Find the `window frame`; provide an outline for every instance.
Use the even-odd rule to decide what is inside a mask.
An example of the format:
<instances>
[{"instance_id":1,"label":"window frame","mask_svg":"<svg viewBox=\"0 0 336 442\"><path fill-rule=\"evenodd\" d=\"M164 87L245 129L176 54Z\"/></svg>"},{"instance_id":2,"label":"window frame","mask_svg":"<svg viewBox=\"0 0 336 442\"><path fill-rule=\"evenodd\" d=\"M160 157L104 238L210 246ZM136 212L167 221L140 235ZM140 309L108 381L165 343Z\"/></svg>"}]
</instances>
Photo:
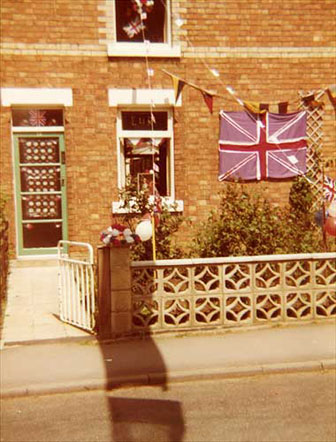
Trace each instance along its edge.
<instances>
[{"instance_id":1,"label":"window frame","mask_svg":"<svg viewBox=\"0 0 336 442\"><path fill-rule=\"evenodd\" d=\"M170 11L171 11L171 0L166 0L166 8L167 12L165 15L165 27L164 31L165 41L164 43L147 42L123 42L117 41L116 12L116 2L114 1L112 6L113 26L114 31L113 36L114 41L108 43L107 47L108 51L108 56L119 57L142 57L146 56L151 57L164 57L181 58L181 49L180 45L174 45L172 37L172 19Z\"/></svg>"},{"instance_id":2,"label":"window frame","mask_svg":"<svg viewBox=\"0 0 336 442\"><path fill-rule=\"evenodd\" d=\"M174 160L174 113L172 107L156 106L154 111L162 111L167 112L167 130L157 130L153 131L149 130L126 130L122 128L122 112L127 111L135 112L140 111L150 112L150 106L132 106L123 106L118 108L116 120L116 136L118 179L118 189L120 190L124 187L126 180L126 172L125 157L122 142L123 138L169 138L169 148L167 169L167 184L169 196L162 196L161 199L167 206L169 210L176 211L183 211L183 201L175 201L175 183ZM128 210L121 208L122 205L122 201L112 202L112 207L113 213L127 213Z\"/></svg>"},{"instance_id":3,"label":"window frame","mask_svg":"<svg viewBox=\"0 0 336 442\"><path fill-rule=\"evenodd\" d=\"M169 138L168 168L167 187L169 186L169 190L168 192L170 196L163 198L168 199L175 199L174 184L174 151L173 128L173 114L171 110L167 108L159 108L155 107L155 111L162 111L167 112L167 130L157 130L153 131L149 130L126 130L122 128L122 112L126 111L135 112L143 111L147 112L151 109L146 107L138 108L125 108L123 107L118 109L117 116L117 141L118 175L118 188L121 189L124 187L126 180L126 172L124 151L122 147L122 138Z\"/></svg>"}]
</instances>

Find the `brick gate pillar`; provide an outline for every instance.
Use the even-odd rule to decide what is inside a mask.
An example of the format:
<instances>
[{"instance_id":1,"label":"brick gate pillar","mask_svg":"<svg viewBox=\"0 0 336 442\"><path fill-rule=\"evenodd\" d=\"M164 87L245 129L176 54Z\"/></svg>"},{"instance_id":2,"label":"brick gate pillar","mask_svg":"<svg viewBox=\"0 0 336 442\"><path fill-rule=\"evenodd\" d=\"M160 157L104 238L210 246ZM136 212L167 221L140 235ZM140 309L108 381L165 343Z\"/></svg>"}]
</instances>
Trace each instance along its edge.
<instances>
[{"instance_id":1,"label":"brick gate pillar","mask_svg":"<svg viewBox=\"0 0 336 442\"><path fill-rule=\"evenodd\" d=\"M103 246L98 248L98 332L101 339L111 338L128 334L131 332L132 319L131 288L130 251L129 247L111 247Z\"/></svg>"}]
</instances>

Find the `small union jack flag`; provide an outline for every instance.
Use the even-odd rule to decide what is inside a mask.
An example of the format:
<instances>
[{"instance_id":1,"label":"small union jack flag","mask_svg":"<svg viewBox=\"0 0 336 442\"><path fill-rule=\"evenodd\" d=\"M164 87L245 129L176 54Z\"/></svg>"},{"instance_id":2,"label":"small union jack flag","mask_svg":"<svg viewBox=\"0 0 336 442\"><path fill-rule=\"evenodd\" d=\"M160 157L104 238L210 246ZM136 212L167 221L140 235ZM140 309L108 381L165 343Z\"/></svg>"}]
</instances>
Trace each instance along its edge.
<instances>
[{"instance_id":1,"label":"small union jack flag","mask_svg":"<svg viewBox=\"0 0 336 442\"><path fill-rule=\"evenodd\" d=\"M29 113L29 122L31 126L45 126L47 121L46 115L46 111L36 110L30 110Z\"/></svg>"},{"instance_id":2,"label":"small union jack flag","mask_svg":"<svg viewBox=\"0 0 336 442\"><path fill-rule=\"evenodd\" d=\"M140 33L141 31L145 29L145 27L142 23L141 20L137 17L127 25L124 27L123 28L123 29L129 38L131 39L136 35Z\"/></svg>"},{"instance_id":3,"label":"small union jack flag","mask_svg":"<svg viewBox=\"0 0 336 442\"><path fill-rule=\"evenodd\" d=\"M331 202L335 199L336 193L336 180L331 178L327 176L324 177L323 189L324 197L327 201Z\"/></svg>"}]
</instances>

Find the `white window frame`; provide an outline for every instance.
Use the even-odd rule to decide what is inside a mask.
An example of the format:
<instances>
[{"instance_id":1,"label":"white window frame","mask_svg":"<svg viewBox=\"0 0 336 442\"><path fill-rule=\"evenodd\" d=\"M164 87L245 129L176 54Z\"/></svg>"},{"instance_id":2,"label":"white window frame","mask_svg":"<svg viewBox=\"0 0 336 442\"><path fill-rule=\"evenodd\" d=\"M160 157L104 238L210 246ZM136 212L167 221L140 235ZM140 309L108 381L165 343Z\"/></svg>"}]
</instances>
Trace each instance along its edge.
<instances>
[{"instance_id":1,"label":"white window frame","mask_svg":"<svg viewBox=\"0 0 336 442\"><path fill-rule=\"evenodd\" d=\"M123 181L121 169L124 165L122 156L120 150L120 144L119 139L123 137L130 137L139 138L150 133L149 138L153 134L148 131L122 131L120 110L127 111L131 111L142 110L149 111L152 105L153 111L162 110L168 112L168 122L167 131L155 131L154 136L165 138L169 133L170 141L170 181L171 193L170 197L163 197L163 201L170 211L175 212L179 212L183 211L184 205L182 200L175 200L175 184L174 161L174 147L173 108L182 106L182 93L175 104L175 93L173 89L111 89L108 90L108 97L109 107L118 107L116 126L117 165L118 167L118 188L121 189L123 185ZM128 213L127 209L121 207L124 203L121 201L112 202L112 213Z\"/></svg>"},{"instance_id":2,"label":"white window frame","mask_svg":"<svg viewBox=\"0 0 336 442\"><path fill-rule=\"evenodd\" d=\"M165 197L162 197L163 202L167 204L168 207L172 206L175 200L175 185L174 162L173 112L171 108L157 107L152 111L158 112L162 111L167 112L167 130L158 131L158 130L153 131L149 130L124 130L122 127L122 112L127 111L150 111L150 107L123 107L118 109L117 118L117 135L116 139L117 149L118 179L118 188L121 189L125 186L126 179L125 168L125 157L121 140L124 138L169 138L169 166L168 164L169 176L167 182L169 189L169 196ZM113 211L119 208L120 211L120 202L117 206L114 202Z\"/></svg>"},{"instance_id":3,"label":"white window frame","mask_svg":"<svg viewBox=\"0 0 336 442\"><path fill-rule=\"evenodd\" d=\"M181 49L180 45L174 44L172 40L172 17L170 12L171 10L171 0L166 0L166 7L168 12L166 14L166 26L165 33L167 41L165 43L137 42L117 42L116 21L116 3L113 1L112 11L114 27L114 42L109 42L107 46L108 56L115 57L156 57L179 58L181 57Z\"/></svg>"}]
</instances>

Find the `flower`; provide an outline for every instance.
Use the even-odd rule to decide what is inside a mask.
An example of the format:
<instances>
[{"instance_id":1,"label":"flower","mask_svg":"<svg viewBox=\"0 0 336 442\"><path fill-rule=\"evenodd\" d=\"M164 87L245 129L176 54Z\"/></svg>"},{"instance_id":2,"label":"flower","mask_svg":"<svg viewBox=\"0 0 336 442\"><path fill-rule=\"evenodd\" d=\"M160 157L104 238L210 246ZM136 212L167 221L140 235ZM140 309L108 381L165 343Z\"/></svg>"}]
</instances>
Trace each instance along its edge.
<instances>
[{"instance_id":1,"label":"flower","mask_svg":"<svg viewBox=\"0 0 336 442\"><path fill-rule=\"evenodd\" d=\"M141 242L141 240L139 236L131 231L128 227L120 224L113 224L106 229L106 230L101 232L100 238L103 243L107 245L112 245L116 247L120 247L122 245L128 245Z\"/></svg>"}]
</instances>

